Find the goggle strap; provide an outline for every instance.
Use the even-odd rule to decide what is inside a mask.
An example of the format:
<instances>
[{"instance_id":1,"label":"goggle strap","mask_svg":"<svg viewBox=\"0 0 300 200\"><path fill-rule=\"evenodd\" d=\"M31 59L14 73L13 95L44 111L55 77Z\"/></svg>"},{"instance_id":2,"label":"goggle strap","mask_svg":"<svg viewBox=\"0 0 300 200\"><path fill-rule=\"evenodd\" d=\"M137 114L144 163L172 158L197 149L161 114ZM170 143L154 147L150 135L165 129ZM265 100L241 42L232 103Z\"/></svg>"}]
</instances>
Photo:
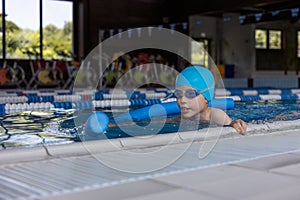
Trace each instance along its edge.
<instances>
[{"instance_id":1,"label":"goggle strap","mask_svg":"<svg viewBox=\"0 0 300 200\"><path fill-rule=\"evenodd\" d=\"M203 93L214 88L213 84L212 86L209 87L205 89L200 91L198 89L198 92L202 94Z\"/></svg>"}]
</instances>

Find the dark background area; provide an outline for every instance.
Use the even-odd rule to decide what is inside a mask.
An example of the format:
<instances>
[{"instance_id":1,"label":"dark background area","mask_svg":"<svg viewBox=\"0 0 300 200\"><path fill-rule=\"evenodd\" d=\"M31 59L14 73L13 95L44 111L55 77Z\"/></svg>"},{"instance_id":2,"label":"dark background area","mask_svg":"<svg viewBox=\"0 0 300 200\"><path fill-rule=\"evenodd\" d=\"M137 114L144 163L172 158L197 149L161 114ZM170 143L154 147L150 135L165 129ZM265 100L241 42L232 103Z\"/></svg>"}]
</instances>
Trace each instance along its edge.
<instances>
[{"instance_id":1,"label":"dark background area","mask_svg":"<svg viewBox=\"0 0 300 200\"><path fill-rule=\"evenodd\" d=\"M288 9L296 7L300 7L300 1L294 0L251 0L237 1L239 0L225 1L220 0L200 1L188 0L182 1L160 0L126 0L122 1L110 0L74 0L74 21L77 25L75 28L75 40L79 41L81 31L84 30L83 34L84 42L84 54L86 55L98 42L98 29L110 29L129 28L149 26L154 26L162 24L174 23L187 21L189 16L198 14L217 17L222 17L223 13L237 13L241 15L249 15L257 13L266 13L276 10L287 10L286 14L281 14L276 20L292 18ZM245 21L245 23L255 23L255 19L252 17L248 17ZM274 20L267 16L266 14L260 22ZM79 13L84 13L81 18Z\"/></svg>"}]
</instances>

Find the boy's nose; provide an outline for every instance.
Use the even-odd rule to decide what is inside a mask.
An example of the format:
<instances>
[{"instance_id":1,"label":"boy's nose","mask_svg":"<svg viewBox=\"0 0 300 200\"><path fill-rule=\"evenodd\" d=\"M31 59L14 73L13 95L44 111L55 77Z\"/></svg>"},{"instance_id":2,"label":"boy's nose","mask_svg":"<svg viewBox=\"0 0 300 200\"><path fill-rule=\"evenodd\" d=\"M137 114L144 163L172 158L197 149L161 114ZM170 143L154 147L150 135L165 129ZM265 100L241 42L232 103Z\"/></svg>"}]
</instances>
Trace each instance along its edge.
<instances>
[{"instance_id":1,"label":"boy's nose","mask_svg":"<svg viewBox=\"0 0 300 200\"><path fill-rule=\"evenodd\" d=\"M186 103L187 97L183 96L181 97L180 97L179 101L182 103Z\"/></svg>"}]
</instances>

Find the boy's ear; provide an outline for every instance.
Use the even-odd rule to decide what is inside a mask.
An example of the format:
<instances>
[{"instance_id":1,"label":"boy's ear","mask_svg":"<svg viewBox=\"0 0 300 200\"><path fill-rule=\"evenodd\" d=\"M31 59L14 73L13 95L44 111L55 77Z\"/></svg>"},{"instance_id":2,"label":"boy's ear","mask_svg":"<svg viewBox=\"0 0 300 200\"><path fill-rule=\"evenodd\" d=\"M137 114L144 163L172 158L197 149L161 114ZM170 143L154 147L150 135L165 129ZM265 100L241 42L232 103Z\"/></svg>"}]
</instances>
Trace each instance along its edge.
<instances>
[{"instance_id":1,"label":"boy's ear","mask_svg":"<svg viewBox=\"0 0 300 200\"><path fill-rule=\"evenodd\" d=\"M201 94L203 97L206 103L207 106L208 104L208 100Z\"/></svg>"}]
</instances>

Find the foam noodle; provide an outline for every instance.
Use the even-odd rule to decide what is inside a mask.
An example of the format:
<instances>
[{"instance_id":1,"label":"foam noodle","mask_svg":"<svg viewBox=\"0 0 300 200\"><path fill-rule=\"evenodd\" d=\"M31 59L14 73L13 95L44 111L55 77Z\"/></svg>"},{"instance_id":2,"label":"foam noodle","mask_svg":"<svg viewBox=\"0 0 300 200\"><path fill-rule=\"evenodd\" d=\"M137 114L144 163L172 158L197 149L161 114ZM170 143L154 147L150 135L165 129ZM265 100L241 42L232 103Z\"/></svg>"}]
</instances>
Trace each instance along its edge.
<instances>
[{"instance_id":1,"label":"foam noodle","mask_svg":"<svg viewBox=\"0 0 300 200\"><path fill-rule=\"evenodd\" d=\"M136 122L145 120L149 120L154 117L157 117L165 115L169 116L172 115L180 114L180 110L176 102L167 102L169 103L154 104L156 105L149 106L134 110L118 115L114 119L109 119L105 113L101 112L96 112L91 115L88 120L86 124L86 128L85 130L89 133L99 134L105 132L108 127L108 123L119 124L124 123L128 123L133 121ZM233 99L229 98L222 98L218 99L212 99L208 106L223 109L234 109L234 103Z\"/></svg>"},{"instance_id":2,"label":"foam noodle","mask_svg":"<svg viewBox=\"0 0 300 200\"><path fill-rule=\"evenodd\" d=\"M109 120L108 116L103 112L96 112L92 114L87 121L85 127L85 133L90 133L99 134L105 132L107 129L108 128Z\"/></svg>"}]
</instances>

